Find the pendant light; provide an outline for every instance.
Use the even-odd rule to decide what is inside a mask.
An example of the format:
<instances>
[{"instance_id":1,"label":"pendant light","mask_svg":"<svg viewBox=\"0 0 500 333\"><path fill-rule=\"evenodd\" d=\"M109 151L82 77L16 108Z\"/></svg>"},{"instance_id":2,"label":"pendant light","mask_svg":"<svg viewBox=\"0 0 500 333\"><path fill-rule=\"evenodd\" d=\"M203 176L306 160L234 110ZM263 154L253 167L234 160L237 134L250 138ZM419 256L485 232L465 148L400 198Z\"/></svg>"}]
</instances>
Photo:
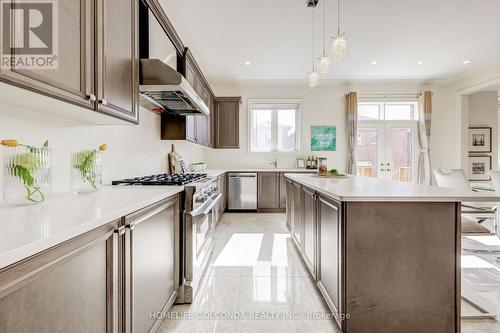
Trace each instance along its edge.
<instances>
[{"instance_id":1,"label":"pendant light","mask_svg":"<svg viewBox=\"0 0 500 333\"><path fill-rule=\"evenodd\" d=\"M323 51L322 56L319 62L318 67L318 72L321 74L326 74L329 72L330 68L330 61L326 54L325 49L325 14L326 8L325 10L326 4L326 0L324 0L323 3Z\"/></svg>"},{"instance_id":2,"label":"pendant light","mask_svg":"<svg viewBox=\"0 0 500 333\"><path fill-rule=\"evenodd\" d=\"M315 9L314 6L312 11L313 13L312 24L313 22L312 29L312 71L309 75L308 80L308 85L310 88L314 88L318 86L319 80L318 74L315 70L314 62L315 60L314 56L315 42L314 38L315 36Z\"/></svg>"},{"instance_id":3,"label":"pendant light","mask_svg":"<svg viewBox=\"0 0 500 333\"><path fill-rule=\"evenodd\" d=\"M345 33L341 33L340 26L340 1L342 0L337 0L338 7L337 10L337 21L338 25L337 34L333 39L332 43L331 52L332 58L336 61L341 60L345 57L346 53L346 47L347 42L345 37Z\"/></svg>"}]
</instances>

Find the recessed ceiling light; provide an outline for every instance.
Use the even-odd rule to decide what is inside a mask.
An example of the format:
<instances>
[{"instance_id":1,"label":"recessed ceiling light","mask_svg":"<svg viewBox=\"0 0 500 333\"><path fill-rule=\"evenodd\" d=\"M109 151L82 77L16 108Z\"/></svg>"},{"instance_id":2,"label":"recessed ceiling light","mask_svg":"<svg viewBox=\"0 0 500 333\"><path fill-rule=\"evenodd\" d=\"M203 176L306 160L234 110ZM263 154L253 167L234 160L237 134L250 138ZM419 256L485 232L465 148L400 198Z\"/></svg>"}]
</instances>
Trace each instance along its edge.
<instances>
[{"instance_id":1,"label":"recessed ceiling light","mask_svg":"<svg viewBox=\"0 0 500 333\"><path fill-rule=\"evenodd\" d=\"M250 66L251 64L251 62L250 61L246 61L244 64L247 66Z\"/></svg>"},{"instance_id":2,"label":"recessed ceiling light","mask_svg":"<svg viewBox=\"0 0 500 333\"><path fill-rule=\"evenodd\" d=\"M375 60L371 62L372 65L376 65L377 63L377 61Z\"/></svg>"},{"instance_id":3,"label":"recessed ceiling light","mask_svg":"<svg viewBox=\"0 0 500 333\"><path fill-rule=\"evenodd\" d=\"M464 65L472 63L471 62L471 60L467 60L463 61L463 63Z\"/></svg>"},{"instance_id":4,"label":"recessed ceiling light","mask_svg":"<svg viewBox=\"0 0 500 333\"><path fill-rule=\"evenodd\" d=\"M420 65L424 63L421 59L420 61L417 62L417 65Z\"/></svg>"}]
</instances>

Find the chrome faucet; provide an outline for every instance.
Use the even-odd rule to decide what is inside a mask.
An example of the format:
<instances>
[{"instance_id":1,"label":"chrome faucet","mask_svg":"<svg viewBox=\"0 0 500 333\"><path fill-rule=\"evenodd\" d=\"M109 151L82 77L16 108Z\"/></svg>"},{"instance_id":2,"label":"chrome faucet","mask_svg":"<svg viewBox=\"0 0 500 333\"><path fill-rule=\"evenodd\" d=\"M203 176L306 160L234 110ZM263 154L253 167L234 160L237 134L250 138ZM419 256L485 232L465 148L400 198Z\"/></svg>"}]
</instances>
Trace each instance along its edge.
<instances>
[{"instance_id":1,"label":"chrome faucet","mask_svg":"<svg viewBox=\"0 0 500 333\"><path fill-rule=\"evenodd\" d=\"M277 166L278 168L278 160L277 159L275 160L274 161L269 163L270 164L272 164L276 170Z\"/></svg>"}]
</instances>

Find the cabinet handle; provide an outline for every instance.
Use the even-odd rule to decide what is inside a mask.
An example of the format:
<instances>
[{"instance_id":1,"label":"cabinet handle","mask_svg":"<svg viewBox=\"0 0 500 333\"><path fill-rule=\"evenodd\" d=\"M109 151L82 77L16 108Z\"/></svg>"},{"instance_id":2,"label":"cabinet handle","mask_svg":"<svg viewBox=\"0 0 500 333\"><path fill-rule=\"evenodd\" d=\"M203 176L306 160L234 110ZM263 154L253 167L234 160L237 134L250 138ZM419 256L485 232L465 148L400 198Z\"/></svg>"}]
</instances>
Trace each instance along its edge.
<instances>
[{"instance_id":1,"label":"cabinet handle","mask_svg":"<svg viewBox=\"0 0 500 333\"><path fill-rule=\"evenodd\" d=\"M95 102L97 98L96 97L94 94L90 94L86 96L86 98L93 102Z\"/></svg>"},{"instance_id":2,"label":"cabinet handle","mask_svg":"<svg viewBox=\"0 0 500 333\"><path fill-rule=\"evenodd\" d=\"M115 230L113 231L119 235L119 236L124 234L125 232L125 226L120 226L122 227L119 227Z\"/></svg>"}]
</instances>

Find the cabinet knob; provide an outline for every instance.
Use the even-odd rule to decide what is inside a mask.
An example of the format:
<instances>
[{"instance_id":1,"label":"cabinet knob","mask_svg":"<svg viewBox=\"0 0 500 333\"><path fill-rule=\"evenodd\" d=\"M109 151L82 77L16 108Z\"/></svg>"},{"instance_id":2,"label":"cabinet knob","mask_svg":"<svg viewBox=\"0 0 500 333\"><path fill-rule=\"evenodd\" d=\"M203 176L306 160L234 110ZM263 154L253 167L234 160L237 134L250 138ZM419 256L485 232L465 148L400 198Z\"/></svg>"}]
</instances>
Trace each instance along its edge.
<instances>
[{"instance_id":1,"label":"cabinet knob","mask_svg":"<svg viewBox=\"0 0 500 333\"><path fill-rule=\"evenodd\" d=\"M88 99L93 102L96 101L96 96L93 94L88 95L86 96L87 98Z\"/></svg>"},{"instance_id":2,"label":"cabinet knob","mask_svg":"<svg viewBox=\"0 0 500 333\"><path fill-rule=\"evenodd\" d=\"M101 101L100 99L100 103L103 105L107 105L108 104L106 99L104 97Z\"/></svg>"}]
</instances>

